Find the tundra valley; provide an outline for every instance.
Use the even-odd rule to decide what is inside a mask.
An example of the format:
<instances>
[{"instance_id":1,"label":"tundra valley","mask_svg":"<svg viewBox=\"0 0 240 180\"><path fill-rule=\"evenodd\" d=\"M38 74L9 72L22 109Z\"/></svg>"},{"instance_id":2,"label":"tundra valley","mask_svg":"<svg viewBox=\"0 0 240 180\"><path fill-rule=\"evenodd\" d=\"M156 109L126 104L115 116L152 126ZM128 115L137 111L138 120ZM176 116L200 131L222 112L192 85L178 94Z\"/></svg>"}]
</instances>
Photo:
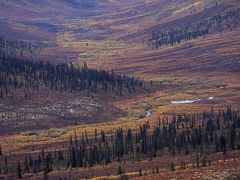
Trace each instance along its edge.
<instances>
[{"instance_id":1,"label":"tundra valley","mask_svg":"<svg viewBox=\"0 0 240 180\"><path fill-rule=\"evenodd\" d=\"M225 180L240 179L240 0L0 0L0 179L71 180L84 179L107 180L126 180L130 179L159 180L181 179L186 180Z\"/></svg>"}]
</instances>

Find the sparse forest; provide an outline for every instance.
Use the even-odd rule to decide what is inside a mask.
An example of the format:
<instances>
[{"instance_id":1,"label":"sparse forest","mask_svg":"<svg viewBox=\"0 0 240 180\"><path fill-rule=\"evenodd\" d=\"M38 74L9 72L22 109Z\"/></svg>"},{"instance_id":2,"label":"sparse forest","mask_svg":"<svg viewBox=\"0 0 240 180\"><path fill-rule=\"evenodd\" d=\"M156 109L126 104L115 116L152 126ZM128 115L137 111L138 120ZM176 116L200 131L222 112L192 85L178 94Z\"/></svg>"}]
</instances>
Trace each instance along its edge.
<instances>
[{"instance_id":1,"label":"sparse forest","mask_svg":"<svg viewBox=\"0 0 240 180\"><path fill-rule=\"evenodd\" d=\"M171 120L166 118L156 120L156 124L152 126L148 123L144 124L137 129L124 129L120 128L113 132L95 131L95 135L89 135L86 130L80 138L76 134L70 136L68 148L62 151L57 149L53 152L45 152L43 148L41 153L38 157L34 158L30 155L26 156L21 162L10 164L5 157L5 164L2 164L0 172L6 173L17 174L19 178L22 173L35 173L43 171L47 174L55 169L82 168L90 168L96 165L102 165L114 162L124 162L128 161L133 163L145 160L151 160L156 157L192 155L192 163L195 168L204 167L211 164L211 160L210 156L221 151L227 160L227 152L233 150L240 149L240 112L229 108L226 110L221 110L217 113L212 111L199 114L185 115L174 115ZM175 171L175 162L169 162L169 167L171 171ZM181 164L182 168L187 168L184 162ZM123 173L120 166L121 173Z\"/></svg>"},{"instance_id":2,"label":"sparse forest","mask_svg":"<svg viewBox=\"0 0 240 180\"><path fill-rule=\"evenodd\" d=\"M3 52L4 52L5 56L15 57L24 58L34 58L36 59L37 57L43 50L46 46L44 43L40 42L32 42L20 40L13 40L7 39L3 37L0 37L0 49L1 57Z\"/></svg>"},{"instance_id":3,"label":"sparse forest","mask_svg":"<svg viewBox=\"0 0 240 180\"><path fill-rule=\"evenodd\" d=\"M77 67L70 63L61 63L56 65L42 62L35 62L27 60L22 59L18 57L7 56L3 51L0 55L0 98L10 97L14 97L14 91L20 89L24 97L29 98L32 91L34 93L38 93L41 86L47 87L53 90L61 92L67 91L71 93L75 91L82 91L86 90L91 91L95 91L100 90L106 92L112 92L116 94L121 96L125 93L135 93L138 88L142 89L144 85L143 81L139 79L134 77L130 77L123 75L118 75L114 73L114 71L109 72L104 70L100 70L88 68L86 64L82 67Z\"/></svg>"},{"instance_id":4,"label":"sparse forest","mask_svg":"<svg viewBox=\"0 0 240 180\"><path fill-rule=\"evenodd\" d=\"M228 11L224 14L220 14L207 19L201 20L197 22L193 23L186 24L172 28L168 30L162 31L158 29L152 31L152 35L150 39L150 41L154 48L157 49L164 45L173 45L177 44L201 37L208 36L206 35L217 33L221 33L221 34L225 31L229 30L231 31L236 28L239 27L240 19L240 9Z\"/></svg>"}]
</instances>

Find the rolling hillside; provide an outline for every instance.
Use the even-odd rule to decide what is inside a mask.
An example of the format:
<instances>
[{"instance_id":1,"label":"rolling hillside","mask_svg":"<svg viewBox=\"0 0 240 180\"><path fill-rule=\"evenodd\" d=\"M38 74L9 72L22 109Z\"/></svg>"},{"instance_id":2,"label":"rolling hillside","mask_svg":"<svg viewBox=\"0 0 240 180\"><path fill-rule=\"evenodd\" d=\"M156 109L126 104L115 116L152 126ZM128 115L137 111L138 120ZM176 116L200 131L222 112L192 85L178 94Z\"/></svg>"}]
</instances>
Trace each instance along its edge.
<instances>
[{"instance_id":1,"label":"rolling hillside","mask_svg":"<svg viewBox=\"0 0 240 180\"><path fill-rule=\"evenodd\" d=\"M191 1L182 0L178 1L170 0L155 1L157 0L147 1L140 0L132 1L124 1L118 0L112 1L108 0L94 1L75 0L73 1L58 0L50 1L51 0L37 1L24 0L16 1L7 1L3 0L0 5L1 11L0 23L7 28L1 28L0 33L2 36L17 37L15 38L36 39L37 37L44 38L38 40L47 40L48 37L56 37L60 34L66 33L79 40L86 39L122 39L128 39L134 37L139 38L145 35L154 28L158 27L162 29L172 27L175 25L195 21L210 16L214 15L232 7L236 7L237 1L231 0L226 2L226 1L205 0Z\"/></svg>"}]
</instances>

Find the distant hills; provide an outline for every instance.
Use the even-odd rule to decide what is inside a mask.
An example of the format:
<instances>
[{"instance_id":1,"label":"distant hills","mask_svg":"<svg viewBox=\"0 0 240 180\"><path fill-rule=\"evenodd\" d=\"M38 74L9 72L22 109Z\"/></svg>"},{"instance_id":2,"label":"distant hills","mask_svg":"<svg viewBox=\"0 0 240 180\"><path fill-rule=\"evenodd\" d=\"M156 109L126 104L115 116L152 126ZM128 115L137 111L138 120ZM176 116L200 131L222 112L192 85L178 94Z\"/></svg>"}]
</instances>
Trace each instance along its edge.
<instances>
[{"instance_id":1,"label":"distant hills","mask_svg":"<svg viewBox=\"0 0 240 180\"><path fill-rule=\"evenodd\" d=\"M205 17L211 14L215 14L240 4L238 2L233 0L227 1L205 0L207 1L191 1L181 0L177 1L171 0L163 0L159 1L155 0L136 0L132 1L128 0L90 0L92 1L84 0L43 0L39 1L31 0L2 0L0 3L0 36L15 38L35 40L52 41L57 37L56 33L65 33L63 32L73 33L75 37L98 39L103 39L112 35L114 39L125 39L133 38L130 36L134 35L138 38L141 38L153 28L157 26L164 28L173 24L178 24L182 22L193 21L202 17L203 15Z\"/></svg>"}]
</instances>

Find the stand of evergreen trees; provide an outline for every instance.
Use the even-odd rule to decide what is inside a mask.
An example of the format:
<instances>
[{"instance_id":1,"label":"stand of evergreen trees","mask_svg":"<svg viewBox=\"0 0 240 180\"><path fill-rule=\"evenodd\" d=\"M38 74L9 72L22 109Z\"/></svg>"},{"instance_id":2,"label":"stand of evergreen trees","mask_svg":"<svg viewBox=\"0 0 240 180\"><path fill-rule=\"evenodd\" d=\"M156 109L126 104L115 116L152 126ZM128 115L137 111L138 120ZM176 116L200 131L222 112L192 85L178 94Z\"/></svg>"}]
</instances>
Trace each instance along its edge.
<instances>
[{"instance_id":1,"label":"stand of evergreen trees","mask_svg":"<svg viewBox=\"0 0 240 180\"><path fill-rule=\"evenodd\" d=\"M33 42L26 41L20 40L13 40L7 39L3 37L0 37L0 52L4 52L7 56L16 57L32 57L32 58L36 56L39 52L40 54L46 46L44 43L38 42L37 43Z\"/></svg>"},{"instance_id":2,"label":"stand of evergreen trees","mask_svg":"<svg viewBox=\"0 0 240 180\"><path fill-rule=\"evenodd\" d=\"M240 9L236 9L238 10L232 10L228 11L224 14L220 14L207 19L201 20L197 22L193 23L190 23L186 24L163 31L159 30L154 30L152 31L152 35L150 41L154 48L157 49L164 45L172 45L172 46L179 43L188 41L192 39L197 39L197 38L205 36L209 34L213 34L218 32L221 33L227 30L231 30L231 31L236 28L239 27L240 19Z\"/></svg>"},{"instance_id":3,"label":"stand of evergreen trees","mask_svg":"<svg viewBox=\"0 0 240 180\"><path fill-rule=\"evenodd\" d=\"M43 149L41 154L35 160L30 155L25 157L25 159L11 169L5 157L5 163L1 165L1 172L5 173L14 172L14 168L17 175L32 172L30 173L44 172L47 174L55 169L68 168L89 168L96 165L102 165L114 162L123 162L127 161L132 162L144 160L151 160L156 157L192 155L194 157L193 161L194 167L206 166L212 164L208 156L221 151L226 158L228 150L240 150L240 112L228 108L226 111L222 110L217 113L211 112L204 112L200 114L190 115L181 115L175 116L170 120L157 120L155 125L151 127L149 123L145 123L137 129L129 129L125 130L120 128L114 132L106 133L103 131L99 132L95 129L95 135L89 136L87 132L83 133L81 137L77 137L76 132L74 136L70 136L69 144L69 148L63 151L57 150L54 152L45 153ZM175 167L174 162L169 163L170 170L174 171ZM184 168L187 164L182 162Z\"/></svg>"},{"instance_id":4,"label":"stand of evergreen trees","mask_svg":"<svg viewBox=\"0 0 240 180\"><path fill-rule=\"evenodd\" d=\"M113 72L115 71L109 72L104 70L100 70L88 68L86 64L82 67L76 67L71 64L63 63L55 65L50 63L36 62L21 59L16 57L8 56L4 53L0 51L0 98L11 97L14 95L14 91L19 89L22 90L23 94L26 98L30 96L30 92L38 93L41 86L47 87L53 90L61 92L66 91L70 92L87 90L90 91L97 91L101 90L105 92L112 92L118 95L123 95L123 93L135 93L137 89L143 89L143 81L139 79L134 77L130 77L123 75L118 75Z\"/></svg>"}]
</instances>

